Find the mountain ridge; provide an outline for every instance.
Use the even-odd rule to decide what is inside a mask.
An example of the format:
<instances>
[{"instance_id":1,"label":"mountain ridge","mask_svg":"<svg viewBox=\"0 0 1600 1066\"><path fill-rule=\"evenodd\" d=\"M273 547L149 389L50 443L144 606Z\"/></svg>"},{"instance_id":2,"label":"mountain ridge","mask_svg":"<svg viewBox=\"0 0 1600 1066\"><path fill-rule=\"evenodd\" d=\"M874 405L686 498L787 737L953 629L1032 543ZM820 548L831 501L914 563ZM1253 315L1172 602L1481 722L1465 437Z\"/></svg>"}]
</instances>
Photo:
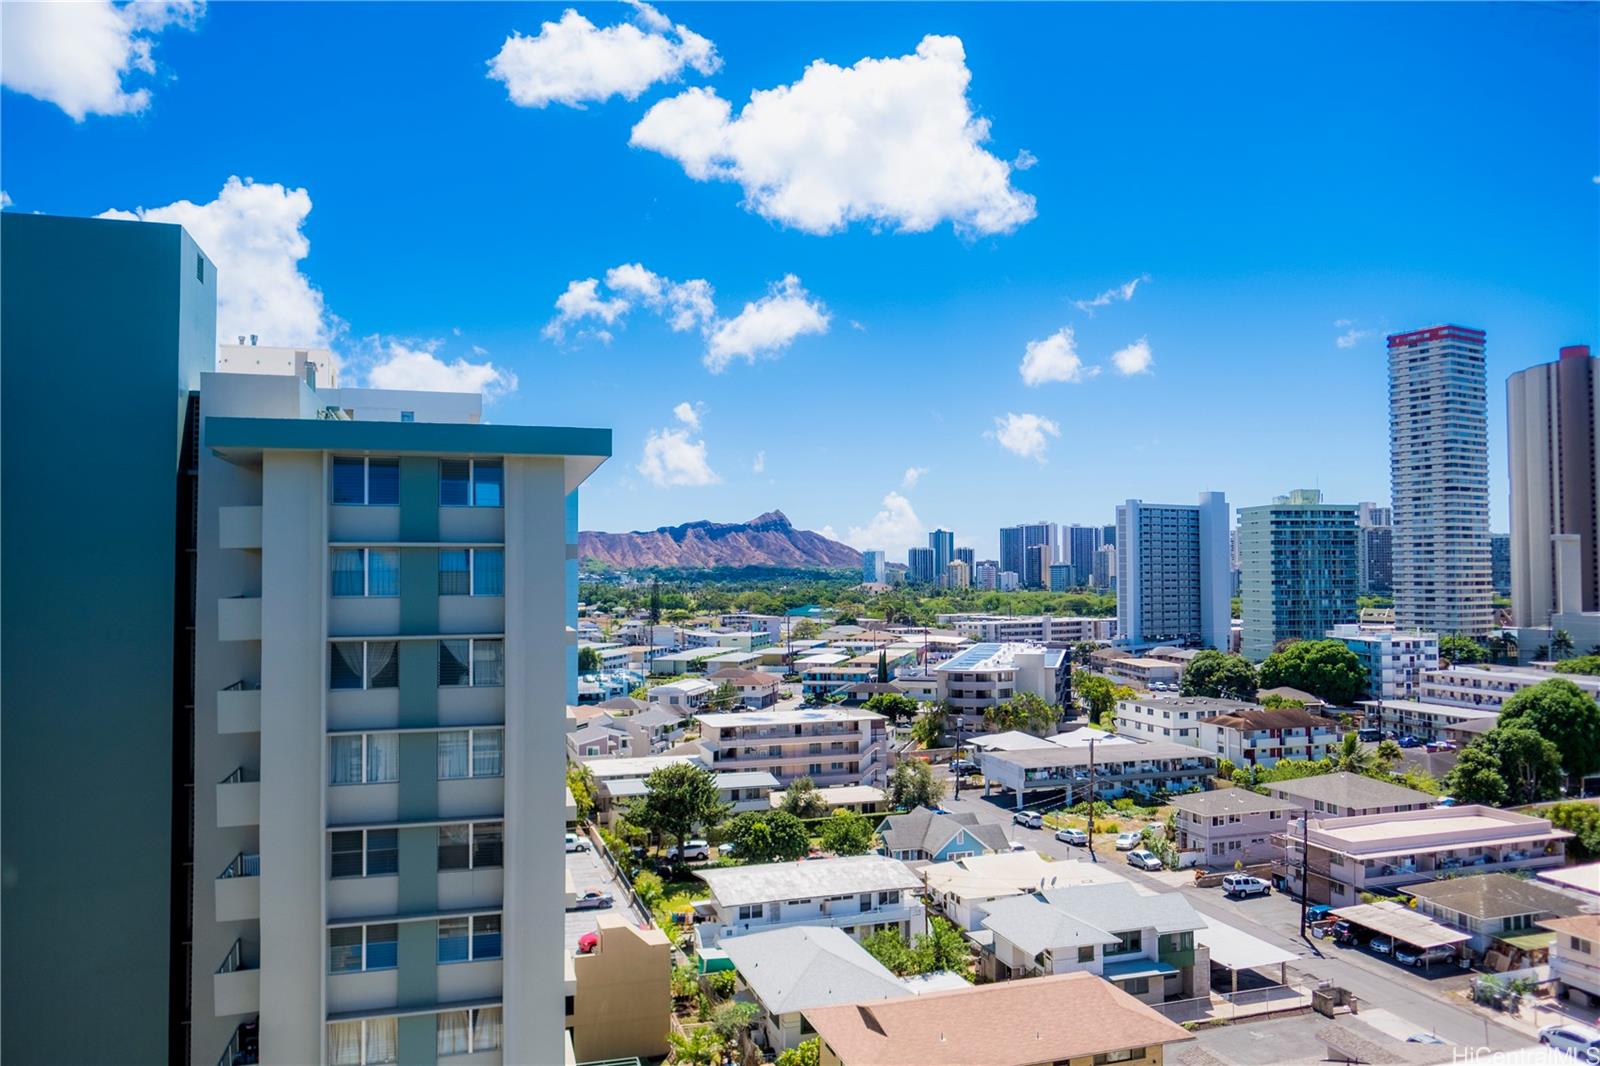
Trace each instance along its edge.
<instances>
[{"instance_id":1,"label":"mountain ridge","mask_svg":"<svg viewBox=\"0 0 1600 1066\"><path fill-rule=\"evenodd\" d=\"M622 533L587 530L579 532L578 553L581 560L591 560L621 569L656 567L673 568L749 567L754 566L833 568L856 568L862 564L860 551L813 531L796 529L780 509L762 513L745 522L730 523L696 520L675 525Z\"/></svg>"}]
</instances>

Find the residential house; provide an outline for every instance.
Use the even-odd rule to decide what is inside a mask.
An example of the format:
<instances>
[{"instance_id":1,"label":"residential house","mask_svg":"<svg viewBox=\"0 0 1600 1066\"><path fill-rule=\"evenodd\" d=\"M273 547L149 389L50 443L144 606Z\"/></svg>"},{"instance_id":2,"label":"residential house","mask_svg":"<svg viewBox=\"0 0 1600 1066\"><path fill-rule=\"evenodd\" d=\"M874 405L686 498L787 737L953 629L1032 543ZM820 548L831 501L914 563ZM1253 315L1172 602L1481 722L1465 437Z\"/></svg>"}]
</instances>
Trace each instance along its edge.
<instances>
[{"instance_id":1,"label":"residential house","mask_svg":"<svg viewBox=\"0 0 1600 1066\"><path fill-rule=\"evenodd\" d=\"M1500 872L1450 878L1410 886L1404 891L1415 899L1418 912L1455 926L1472 935L1470 947L1480 954L1496 947L1527 950L1541 950L1550 938L1535 928L1542 920L1580 914L1582 907L1576 900L1554 889Z\"/></svg>"},{"instance_id":2,"label":"residential house","mask_svg":"<svg viewBox=\"0 0 1600 1066\"><path fill-rule=\"evenodd\" d=\"M1063 974L1030 981L998 983L868 1004L826 1006L803 1012L820 1039L820 1066L1036 1066L1042 1062L1083 1066L1115 1063L1121 1066L1162 1066L1167 1047L1193 1038L1185 1029L1092 974Z\"/></svg>"},{"instance_id":3,"label":"residential house","mask_svg":"<svg viewBox=\"0 0 1600 1066\"><path fill-rule=\"evenodd\" d=\"M1195 945L1194 932L1207 924L1180 893L1141 894L1131 883L1055 887L993 903L982 925L994 934L992 949L984 961L992 977L1000 979L1082 971L1098 975L1144 1003L1161 1004L1168 996L1188 998L1210 994L1209 953Z\"/></svg>"},{"instance_id":4,"label":"residential house","mask_svg":"<svg viewBox=\"0 0 1600 1066\"><path fill-rule=\"evenodd\" d=\"M1002 827L991 823L980 823L976 815L968 812L950 814L938 813L926 807L917 807L910 812L885 818L877 830L882 843L878 853L906 862L945 862L977 855L1009 850L1009 842Z\"/></svg>"},{"instance_id":5,"label":"residential house","mask_svg":"<svg viewBox=\"0 0 1600 1066\"><path fill-rule=\"evenodd\" d=\"M943 916L969 932L980 930L991 903L1048 888L1085 884L1125 883L1123 878L1100 864L1084 862L1051 862L1036 852L1012 852L1002 851L923 866L915 872L923 879L929 899Z\"/></svg>"},{"instance_id":6,"label":"residential house","mask_svg":"<svg viewBox=\"0 0 1600 1066\"><path fill-rule=\"evenodd\" d=\"M718 685L702 678L685 678L684 680L660 684L649 689L648 696L650 702L663 705L682 714L705 707L718 690Z\"/></svg>"},{"instance_id":7,"label":"residential house","mask_svg":"<svg viewBox=\"0 0 1600 1066\"><path fill-rule=\"evenodd\" d=\"M1542 920L1537 924L1557 935L1549 950L1550 975L1556 983L1557 994L1583 1007L1592 1008L1600 1005L1600 914L1589 913L1560 918Z\"/></svg>"},{"instance_id":8,"label":"residential house","mask_svg":"<svg viewBox=\"0 0 1600 1066\"><path fill-rule=\"evenodd\" d=\"M633 735L619 721L605 715L598 715L587 720L565 735L568 751L572 758L582 759L628 757L635 755Z\"/></svg>"},{"instance_id":9,"label":"residential house","mask_svg":"<svg viewBox=\"0 0 1600 1066\"><path fill-rule=\"evenodd\" d=\"M653 755L663 753L683 740L686 731L687 719L659 704L652 708L624 718L612 719L615 723L627 731L632 741L631 753L641 755Z\"/></svg>"},{"instance_id":10,"label":"residential house","mask_svg":"<svg viewBox=\"0 0 1600 1066\"><path fill-rule=\"evenodd\" d=\"M1207 718L1259 709L1248 702L1201 697L1140 694L1117 702L1115 724L1117 733L1141 740L1161 740L1198 747L1202 746L1200 722Z\"/></svg>"},{"instance_id":11,"label":"residential house","mask_svg":"<svg viewBox=\"0 0 1600 1066\"><path fill-rule=\"evenodd\" d=\"M708 675L707 681L715 686L730 685L737 694L741 705L749 709L761 709L770 707L778 702L781 680L778 675L760 671L740 669L724 669Z\"/></svg>"},{"instance_id":12,"label":"residential house","mask_svg":"<svg viewBox=\"0 0 1600 1066\"><path fill-rule=\"evenodd\" d=\"M871 786L836 785L817 789L816 794L829 811L844 810L867 815L881 813L890 808L885 789ZM782 807L787 794L786 790L778 790L771 793L770 798L771 805L774 809Z\"/></svg>"},{"instance_id":13,"label":"residential house","mask_svg":"<svg viewBox=\"0 0 1600 1066\"><path fill-rule=\"evenodd\" d=\"M1273 838L1283 832L1289 818L1300 811L1298 803L1259 794L1245 788L1225 788L1220 790L1187 794L1174 798L1176 842L1181 851L1199 853L1197 864L1211 867L1232 867L1237 861L1246 865L1269 861L1280 854Z\"/></svg>"},{"instance_id":14,"label":"residential house","mask_svg":"<svg viewBox=\"0 0 1600 1066\"><path fill-rule=\"evenodd\" d=\"M1291 820L1283 836L1284 858L1274 862L1274 873L1283 878L1289 891L1301 893L1303 864L1310 900L1342 907L1356 902L1362 892L1400 889L1449 873L1531 871L1564 865L1565 842L1574 834L1553 828L1549 820L1476 804L1361 816L1311 818L1308 827Z\"/></svg>"},{"instance_id":15,"label":"residential house","mask_svg":"<svg viewBox=\"0 0 1600 1066\"><path fill-rule=\"evenodd\" d=\"M886 718L863 708L837 707L699 714L695 717L701 727L700 747L706 764L717 770L761 770L769 773L785 787L800 777L809 777L819 788L837 784L882 786L886 783L888 744Z\"/></svg>"},{"instance_id":16,"label":"residential house","mask_svg":"<svg viewBox=\"0 0 1600 1066\"><path fill-rule=\"evenodd\" d=\"M836 1004L857 1004L912 996L905 984L846 933L835 927L794 926L725 939L720 946L736 970L739 998L748 998L760 1008L757 1042L774 1054L782 1053L809 1038L814 1033L802 1012Z\"/></svg>"},{"instance_id":17,"label":"residential house","mask_svg":"<svg viewBox=\"0 0 1600 1066\"><path fill-rule=\"evenodd\" d=\"M1160 791L1177 792L1202 789L1215 772L1216 756L1189 745L1160 741L1148 743L1089 744L986 753L980 758L984 778L1014 792L1017 810L1025 808L1030 798L1060 799L1088 797L1092 770L1097 797L1108 800L1127 795L1148 796Z\"/></svg>"},{"instance_id":18,"label":"residential house","mask_svg":"<svg viewBox=\"0 0 1600 1066\"><path fill-rule=\"evenodd\" d=\"M646 779L654 770L683 762L707 769L707 764L697 755L662 754L653 756L583 759L584 767L596 781L595 822L610 829L629 801L647 795ZM731 805L733 814L770 809L769 796L778 783L771 775L762 771L737 770L730 772L715 772L714 777L720 798Z\"/></svg>"},{"instance_id":19,"label":"residential house","mask_svg":"<svg viewBox=\"0 0 1600 1066\"><path fill-rule=\"evenodd\" d=\"M597 943L591 951L569 957L566 1021L576 1059L583 1062L662 1057L667 1053L672 1001L670 988L671 946L666 934L652 926L636 926L624 913L602 912L597 917ZM444 1055L444 1033L440 1032L440 1054Z\"/></svg>"},{"instance_id":20,"label":"residential house","mask_svg":"<svg viewBox=\"0 0 1600 1066\"><path fill-rule=\"evenodd\" d=\"M1239 766L1256 765L1269 769L1281 759L1318 761L1326 757L1339 744L1340 735L1337 721L1310 712L1302 708L1284 707L1275 709L1258 708L1231 711L1204 719L1200 723L1201 745L1204 749Z\"/></svg>"},{"instance_id":21,"label":"residential house","mask_svg":"<svg viewBox=\"0 0 1600 1066\"><path fill-rule=\"evenodd\" d=\"M1587 910L1600 911L1600 861L1559 869L1544 870L1535 875L1538 881L1562 891L1584 903Z\"/></svg>"},{"instance_id":22,"label":"residential house","mask_svg":"<svg viewBox=\"0 0 1600 1066\"><path fill-rule=\"evenodd\" d=\"M1341 771L1333 773L1267 783L1265 787L1271 797L1287 801L1318 816L1344 817L1428 810L1437 805L1437 796L1363 775Z\"/></svg>"},{"instance_id":23,"label":"residential house","mask_svg":"<svg viewBox=\"0 0 1600 1066\"><path fill-rule=\"evenodd\" d=\"M705 958L727 938L789 926L832 926L860 939L885 929L893 929L908 940L925 930L924 908L914 895L922 882L901 862L877 854L799 862L700 868L694 873L706 883L711 898L695 901L696 921L693 927L697 951Z\"/></svg>"}]
</instances>

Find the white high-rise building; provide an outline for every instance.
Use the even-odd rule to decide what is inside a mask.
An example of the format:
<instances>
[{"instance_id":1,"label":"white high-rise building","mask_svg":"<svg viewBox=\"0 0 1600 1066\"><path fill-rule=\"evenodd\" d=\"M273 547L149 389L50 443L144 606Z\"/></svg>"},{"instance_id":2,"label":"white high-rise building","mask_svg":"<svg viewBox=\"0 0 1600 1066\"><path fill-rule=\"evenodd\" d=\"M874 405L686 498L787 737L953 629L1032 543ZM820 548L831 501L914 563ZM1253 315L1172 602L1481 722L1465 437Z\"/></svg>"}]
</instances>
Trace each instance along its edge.
<instances>
[{"instance_id":1,"label":"white high-rise building","mask_svg":"<svg viewBox=\"0 0 1600 1066\"><path fill-rule=\"evenodd\" d=\"M1118 636L1135 648L1163 643L1194 644L1225 650L1229 647L1231 623L1230 526L1227 502L1222 492L1202 492L1198 505L1148 504L1132 498L1117 507L1117 542Z\"/></svg>"},{"instance_id":2,"label":"white high-rise building","mask_svg":"<svg viewBox=\"0 0 1600 1066\"><path fill-rule=\"evenodd\" d=\"M610 453L609 431L480 424L478 396L314 388L299 374L204 374L199 399L196 658L191 1064L210 1066L221 1051L258 1043L259 1062L280 1064L432 1061L445 1047L486 1063L555 1063L563 1060L562 833L568 626L569 496Z\"/></svg>"},{"instance_id":3,"label":"white high-rise building","mask_svg":"<svg viewBox=\"0 0 1600 1066\"><path fill-rule=\"evenodd\" d=\"M1391 464L1393 517L1392 560L1396 623L1400 628L1474 636L1486 635L1493 623L1488 511L1485 339L1483 331L1450 324L1388 336Z\"/></svg>"},{"instance_id":4,"label":"white high-rise building","mask_svg":"<svg viewBox=\"0 0 1600 1066\"><path fill-rule=\"evenodd\" d=\"M887 568L886 553L881 550L867 550L862 553L863 565L863 583L887 583Z\"/></svg>"}]
</instances>

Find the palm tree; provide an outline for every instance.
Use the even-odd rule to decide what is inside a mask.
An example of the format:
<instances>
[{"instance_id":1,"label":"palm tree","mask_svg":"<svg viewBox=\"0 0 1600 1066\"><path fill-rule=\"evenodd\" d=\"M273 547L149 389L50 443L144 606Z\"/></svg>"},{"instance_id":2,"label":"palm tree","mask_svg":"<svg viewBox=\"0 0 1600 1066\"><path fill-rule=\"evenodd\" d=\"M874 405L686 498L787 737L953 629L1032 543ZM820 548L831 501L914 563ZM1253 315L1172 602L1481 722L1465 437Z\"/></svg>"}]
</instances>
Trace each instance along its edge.
<instances>
[{"instance_id":1,"label":"palm tree","mask_svg":"<svg viewBox=\"0 0 1600 1066\"><path fill-rule=\"evenodd\" d=\"M715 1066L721 1060L724 1050L724 1041L710 1025L690 1029L683 1033L671 1031L667 1034L671 1049L672 1062L681 1066Z\"/></svg>"},{"instance_id":2,"label":"palm tree","mask_svg":"<svg viewBox=\"0 0 1600 1066\"><path fill-rule=\"evenodd\" d=\"M1499 662L1504 657L1506 649L1506 641L1504 637L1496 633L1487 637L1486 644L1490 654L1491 662Z\"/></svg>"},{"instance_id":3,"label":"palm tree","mask_svg":"<svg viewBox=\"0 0 1600 1066\"><path fill-rule=\"evenodd\" d=\"M1515 663L1519 656L1519 646L1517 638L1514 634L1509 632L1502 635L1503 642L1507 659L1508 662Z\"/></svg>"},{"instance_id":4,"label":"palm tree","mask_svg":"<svg viewBox=\"0 0 1600 1066\"><path fill-rule=\"evenodd\" d=\"M1574 650L1573 640L1569 632L1563 629L1556 629L1552 634L1550 649L1553 659L1560 660L1570 657Z\"/></svg>"},{"instance_id":5,"label":"palm tree","mask_svg":"<svg viewBox=\"0 0 1600 1066\"><path fill-rule=\"evenodd\" d=\"M1349 731L1342 737L1339 748L1331 755L1332 770L1363 774L1370 770L1373 764L1373 754L1364 748L1358 733Z\"/></svg>"}]
</instances>

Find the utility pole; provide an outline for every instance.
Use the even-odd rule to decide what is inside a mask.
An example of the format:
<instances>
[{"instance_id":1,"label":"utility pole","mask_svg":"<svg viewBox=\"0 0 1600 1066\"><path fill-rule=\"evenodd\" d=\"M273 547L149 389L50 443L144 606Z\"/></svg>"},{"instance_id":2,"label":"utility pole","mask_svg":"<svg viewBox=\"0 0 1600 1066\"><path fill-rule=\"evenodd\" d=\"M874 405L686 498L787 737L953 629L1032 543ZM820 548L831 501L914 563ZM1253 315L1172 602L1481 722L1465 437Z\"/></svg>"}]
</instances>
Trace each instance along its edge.
<instances>
[{"instance_id":1,"label":"utility pole","mask_svg":"<svg viewBox=\"0 0 1600 1066\"><path fill-rule=\"evenodd\" d=\"M1301 875L1300 926L1300 934L1303 940L1306 936L1309 890L1308 868L1309 812L1305 808L1301 808L1302 820Z\"/></svg>"},{"instance_id":2,"label":"utility pole","mask_svg":"<svg viewBox=\"0 0 1600 1066\"><path fill-rule=\"evenodd\" d=\"M962 718L958 715L956 719L956 728L955 759L961 758L962 724ZM959 800L961 784L961 774L958 773L954 775L955 780L954 785L954 798Z\"/></svg>"},{"instance_id":3,"label":"utility pole","mask_svg":"<svg viewBox=\"0 0 1600 1066\"><path fill-rule=\"evenodd\" d=\"M1088 742L1089 754L1089 791L1087 829L1088 844L1087 848L1091 861L1097 861L1093 847L1094 819L1097 792L1096 783L1096 767L1094 753L1095 738L1091 737Z\"/></svg>"}]
</instances>

